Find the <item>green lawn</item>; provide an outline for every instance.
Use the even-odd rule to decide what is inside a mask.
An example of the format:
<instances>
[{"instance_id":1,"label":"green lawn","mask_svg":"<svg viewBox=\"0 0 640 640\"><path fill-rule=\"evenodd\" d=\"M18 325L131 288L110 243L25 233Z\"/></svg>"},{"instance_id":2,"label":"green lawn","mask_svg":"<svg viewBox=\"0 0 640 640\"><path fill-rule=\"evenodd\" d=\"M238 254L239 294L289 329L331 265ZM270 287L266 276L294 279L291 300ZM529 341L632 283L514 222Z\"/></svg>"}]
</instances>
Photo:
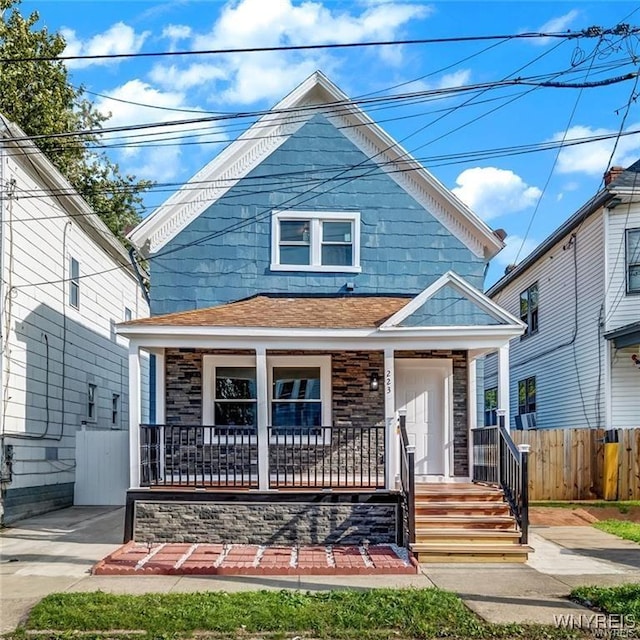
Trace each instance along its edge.
<instances>
[{"instance_id":1,"label":"green lawn","mask_svg":"<svg viewBox=\"0 0 640 640\"><path fill-rule=\"evenodd\" d=\"M26 631L49 630L48 637L69 637L70 632L97 631L91 636L103 640L117 636L112 630L143 630L151 638L183 638L198 632L209 632L229 638L282 637L296 635L316 638L365 639L439 638L460 639L518 638L531 640L581 638L585 636L577 631L541 626L491 625L477 618L456 595L437 589L375 589L363 591L347 590L322 592L278 591L259 591L232 593L218 592L130 595L117 595L100 592L52 594L34 607L26 624ZM14 637L25 636L23 628Z\"/></svg>"},{"instance_id":2,"label":"green lawn","mask_svg":"<svg viewBox=\"0 0 640 640\"><path fill-rule=\"evenodd\" d=\"M612 519L595 522L593 526L601 530L615 535L621 538L635 542L640 544L640 523Z\"/></svg>"},{"instance_id":3,"label":"green lawn","mask_svg":"<svg viewBox=\"0 0 640 640\"><path fill-rule=\"evenodd\" d=\"M640 583L610 587L582 587L574 589L571 594L571 598L580 603L591 608L599 610L605 613L626 616L632 616L636 624L636 633L640 624Z\"/></svg>"},{"instance_id":4,"label":"green lawn","mask_svg":"<svg viewBox=\"0 0 640 640\"><path fill-rule=\"evenodd\" d=\"M586 500L577 502L567 501L531 501L529 506L542 507L566 508L571 509L597 507L595 508L615 507L619 509L620 513L627 513L631 507L640 507L640 500L616 501L610 501L596 500L590 501Z\"/></svg>"}]
</instances>

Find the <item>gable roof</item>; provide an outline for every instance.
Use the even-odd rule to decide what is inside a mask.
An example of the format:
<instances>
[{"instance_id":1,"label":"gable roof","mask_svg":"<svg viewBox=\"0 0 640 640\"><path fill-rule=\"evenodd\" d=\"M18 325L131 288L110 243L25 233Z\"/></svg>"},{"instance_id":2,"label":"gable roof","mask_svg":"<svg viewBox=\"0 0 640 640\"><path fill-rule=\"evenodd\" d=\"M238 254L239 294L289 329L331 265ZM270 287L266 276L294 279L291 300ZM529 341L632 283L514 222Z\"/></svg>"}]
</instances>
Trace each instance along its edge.
<instances>
[{"instance_id":1,"label":"gable roof","mask_svg":"<svg viewBox=\"0 0 640 640\"><path fill-rule=\"evenodd\" d=\"M486 292L487 296L492 297L499 293L510 283L515 280L556 244L568 234L581 225L584 220L609 203L618 195L632 195L640 190L640 159L617 174L614 180L610 182L546 238L521 262L513 269L507 273L490 288Z\"/></svg>"},{"instance_id":2,"label":"gable roof","mask_svg":"<svg viewBox=\"0 0 640 640\"><path fill-rule=\"evenodd\" d=\"M46 193L48 188L51 195L63 207L63 211L74 218L74 222L106 252L133 276L138 281L129 256L125 248L92 208L19 126L0 114L0 146L4 147L8 155L38 182L42 184Z\"/></svg>"},{"instance_id":3,"label":"gable roof","mask_svg":"<svg viewBox=\"0 0 640 640\"><path fill-rule=\"evenodd\" d=\"M444 226L476 255L489 260L505 246L488 226L372 120L364 111L323 74L318 71L309 77L196 174L128 235L144 256L158 251L258 165L315 115L322 112L355 145L423 206Z\"/></svg>"},{"instance_id":4,"label":"gable roof","mask_svg":"<svg viewBox=\"0 0 640 640\"><path fill-rule=\"evenodd\" d=\"M443 275L387 320L380 326L380 330L391 330L414 329L418 327L422 316L421 312L427 308L430 301L434 301L438 293L444 291L449 288L454 290L460 296L448 305L456 304L460 300L468 301L477 312L481 313L494 320L494 324L519 327L523 329L527 326L517 318L505 310L472 286L454 272L450 271ZM428 316L438 316L442 310L438 305L434 305L433 313L427 313ZM417 315L418 324L407 322L413 315ZM470 321L469 325L476 325Z\"/></svg>"}]
</instances>

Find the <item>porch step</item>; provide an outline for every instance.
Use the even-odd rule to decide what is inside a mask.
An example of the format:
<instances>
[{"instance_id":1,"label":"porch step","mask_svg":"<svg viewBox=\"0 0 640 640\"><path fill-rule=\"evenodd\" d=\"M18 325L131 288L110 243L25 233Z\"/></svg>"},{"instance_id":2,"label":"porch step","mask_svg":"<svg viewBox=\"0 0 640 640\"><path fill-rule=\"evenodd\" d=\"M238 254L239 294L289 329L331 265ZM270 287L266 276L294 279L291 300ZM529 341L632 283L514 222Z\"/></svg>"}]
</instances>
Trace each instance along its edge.
<instances>
[{"instance_id":1,"label":"porch step","mask_svg":"<svg viewBox=\"0 0 640 640\"><path fill-rule=\"evenodd\" d=\"M416 530L424 528L478 529L515 529L515 519L510 515L428 515L420 514L415 516Z\"/></svg>"},{"instance_id":2,"label":"porch step","mask_svg":"<svg viewBox=\"0 0 640 640\"><path fill-rule=\"evenodd\" d=\"M417 514L430 515L454 515L458 514L477 515L510 515L509 505L505 502L489 501L449 501L447 502L425 501L421 499L416 499L415 504L415 510Z\"/></svg>"},{"instance_id":3,"label":"porch step","mask_svg":"<svg viewBox=\"0 0 640 640\"><path fill-rule=\"evenodd\" d=\"M499 562L522 563L526 562L529 553L534 550L530 547L525 545L515 544L449 544L415 543L410 547L420 563L443 563L458 562L462 563L483 562Z\"/></svg>"},{"instance_id":4,"label":"porch step","mask_svg":"<svg viewBox=\"0 0 640 640\"><path fill-rule=\"evenodd\" d=\"M450 489L451 485L446 485L441 489L434 490L428 485L417 485L415 488L415 499L424 502L504 502L503 491L489 487L483 487L479 489L474 486L470 489L456 487Z\"/></svg>"},{"instance_id":5,"label":"porch step","mask_svg":"<svg viewBox=\"0 0 640 640\"><path fill-rule=\"evenodd\" d=\"M438 544L436 545L453 543L458 544L475 544L480 545L493 544L520 545L520 532L516 530L470 529L452 529L442 528L420 529L416 531L416 543Z\"/></svg>"}]
</instances>

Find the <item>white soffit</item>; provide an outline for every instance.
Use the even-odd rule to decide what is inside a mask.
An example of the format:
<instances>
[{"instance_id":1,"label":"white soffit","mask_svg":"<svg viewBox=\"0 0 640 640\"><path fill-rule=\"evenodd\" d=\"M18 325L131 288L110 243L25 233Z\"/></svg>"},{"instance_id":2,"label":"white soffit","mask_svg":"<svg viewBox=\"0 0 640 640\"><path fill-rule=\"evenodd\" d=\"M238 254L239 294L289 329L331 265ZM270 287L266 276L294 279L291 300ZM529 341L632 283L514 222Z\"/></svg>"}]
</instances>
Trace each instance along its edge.
<instances>
[{"instance_id":1,"label":"white soffit","mask_svg":"<svg viewBox=\"0 0 640 640\"><path fill-rule=\"evenodd\" d=\"M427 210L479 258L490 259L505 246L492 230L388 135L323 74L317 71L308 78L211 161L130 233L129 238L141 251L144 256L157 252L195 219L263 161L317 113L322 113L356 146ZM189 185L204 184L200 189Z\"/></svg>"}]
</instances>

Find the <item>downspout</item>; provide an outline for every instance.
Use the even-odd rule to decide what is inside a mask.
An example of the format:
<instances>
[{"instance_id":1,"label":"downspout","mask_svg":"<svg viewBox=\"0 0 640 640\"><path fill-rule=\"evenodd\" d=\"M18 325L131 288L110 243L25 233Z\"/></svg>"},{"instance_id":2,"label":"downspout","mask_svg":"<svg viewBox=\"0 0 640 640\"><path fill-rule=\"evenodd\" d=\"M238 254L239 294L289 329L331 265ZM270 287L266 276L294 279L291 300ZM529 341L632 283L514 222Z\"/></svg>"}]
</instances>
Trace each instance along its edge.
<instances>
[{"instance_id":1,"label":"downspout","mask_svg":"<svg viewBox=\"0 0 640 640\"><path fill-rule=\"evenodd\" d=\"M149 294L145 285L144 280L139 270L139 265L138 261L136 257L136 251L134 247L130 247L128 251L132 267L136 276L142 292L143 296L149 307L151 303Z\"/></svg>"},{"instance_id":2,"label":"downspout","mask_svg":"<svg viewBox=\"0 0 640 640\"><path fill-rule=\"evenodd\" d=\"M63 330L62 339L61 366L62 370L61 375L61 422L59 439L61 442L64 435L65 421L66 358L67 344L67 292L70 285L66 280L67 272L67 231L72 225L72 221L67 221L63 229L62 254L62 301Z\"/></svg>"}]
</instances>

